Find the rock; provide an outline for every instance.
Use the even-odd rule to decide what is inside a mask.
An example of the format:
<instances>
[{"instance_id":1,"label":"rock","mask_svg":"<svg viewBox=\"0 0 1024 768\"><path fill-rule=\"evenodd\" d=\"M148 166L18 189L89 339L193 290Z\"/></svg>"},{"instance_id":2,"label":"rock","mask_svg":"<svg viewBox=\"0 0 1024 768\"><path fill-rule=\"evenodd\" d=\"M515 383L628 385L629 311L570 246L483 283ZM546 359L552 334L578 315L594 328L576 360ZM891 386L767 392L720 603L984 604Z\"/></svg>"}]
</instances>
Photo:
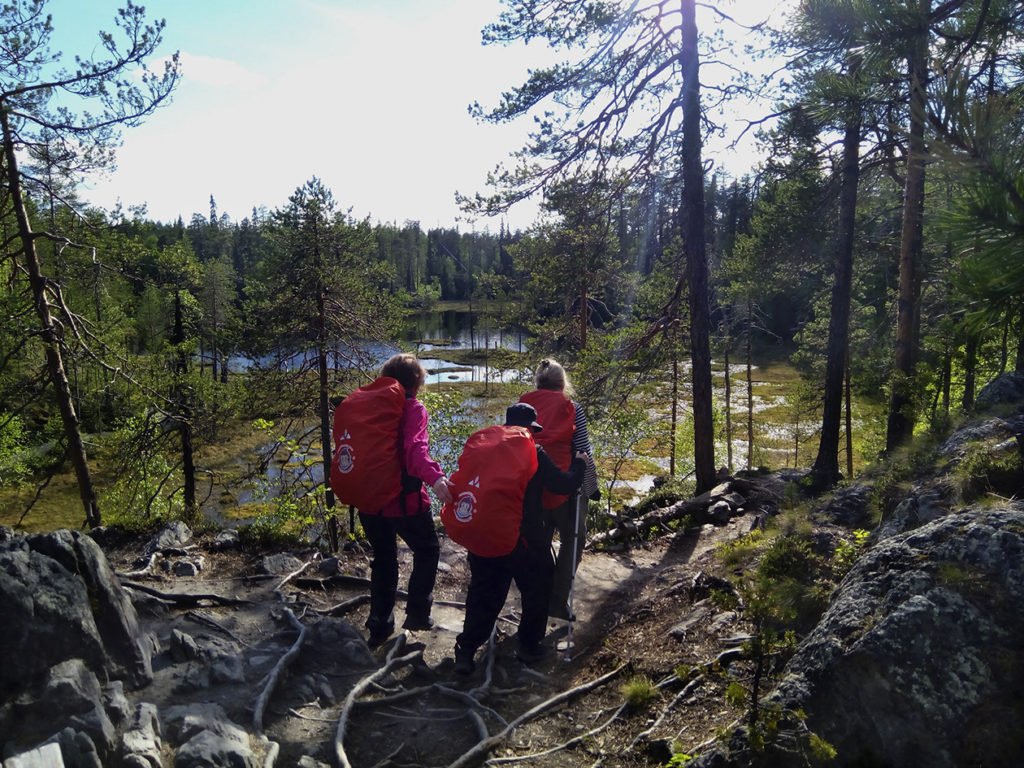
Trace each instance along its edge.
<instances>
[{"instance_id":1,"label":"rock","mask_svg":"<svg viewBox=\"0 0 1024 768\"><path fill-rule=\"evenodd\" d=\"M343 668L353 669L374 667L378 664L369 649L361 632L345 620L331 617L324 617L309 627L306 639L302 650L302 654L311 654L321 658L329 658Z\"/></svg>"},{"instance_id":2,"label":"rock","mask_svg":"<svg viewBox=\"0 0 1024 768\"><path fill-rule=\"evenodd\" d=\"M203 570L204 564L203 558L199 557L177 560L171 564L170 569L171 574L180 578L194 578Z\"/></svg>"},{"instance_id":3,"label":"rock","mask_svg":"<svg viewBox=\"0 0 1024 768\"><path fill-rule=\"evenodd\" d=\"M724 525L728 523L732 516L733 508L727 501L720 500L713 503L707 510L707 519L714 524L719 525Z\"/></svg>"},{"instance_id":4,"label":"rock","mask_svg":"<svg viewBox=\"0 0 1024 768\"><path fill-rule=\"evenodd\" d=\"M869 504L873 490L868 484L857 483L839 488L830 496L826 498L824 504L814 511L815 518L851 529L865 526L870 523L870 517Z\"/></svg>"},{"instance_id":5,"label":"rock","mask_svg":"<svg viewBox=\"0 0 1024 768\"><path fill-rule=\"evenodd\" d=\"M1016 371L1009 371L999 375L983 387L976 398L974 406L975 410L981 412L1000 404L1024 404L1024 373Z\"/></svg>"},{"instance_id":6,"label":"rock","mask_svg":"<svg viewBox=\"0 0 1024 768\"><path fill-rule=\"evenodd\" d=\"M320 576L326 578L341 573L340 561L339 558L333 556L324 559L318 563L317 571Z\"/></svg>"},{"instance_id":7,"label":"rock","mask_svg":"<svg viewBox=\"0 0 1024 768\"><path fill-rule=\"evenodd\" d=\"M0 614L5 618L5 631L0 634L0 658L21 660L18 664L0 663L0 690L16 692L24 688L54 665L71 658L79 658L98 675L123 679L135 688L152 680L151 660L141 644L137 618L132 604L114 576L101 550L89 537L70 531L59 531L51 534L12 538L0 544Z\"/></svg>"},{"instance_id":8,"label":"rock","mask_svg":"<svg viewBox=\"0 0 1024 768\"><path fill-rule=\"evenodd\" d=\"M6 759L3 763L4 768L65 768L60 746L56 743L49 743L24 753Z\"/></svg>"},{"instance_id":9,"label":"rock","mask_svg":"<svg viewBox=\"0 0 1024 768\"><path fill-rule=\"evenodd\" d=\"M669 635L678 641L684 640L687 634L711 613L711 606L704 602L695 605L685 619L674 626L669 631Z\"/></svg>"},{"instance_id":10,"label":"rock","mask_svg":"<svg viewBox=\"0 0 1024 768\"><path fill-rule=\"evenodd\" d=\"M48 743L58 745L61 752L63 764L67 768L104 768L104 762L97 753L96 747L88 735L78 731L71 727L67 727L50 739Z\"/></svg>"},{"instance_id":11,"label":"rock","mask_svg":"<svg viewBox=\"0 0 1024 768\"><path fill-rule=\"evenodd\" d=\"M228 529L219 532L212 541L209 548L214 552L219 552L239 549L241 545L238 533L232 529Z\"/></svg>"},{"instance_id":12,"label":"rock","mask_svg":"<svg viewBox=\"0 0 1024 768\"><path fill-rule=\"evenodd\" d=\"M181 521L173 521L166 524L143 548L142 553L146 556L168 549L174 549L182 547L192 539L192 532L188 525Z\"/></svg>"},{"instance_id":13,"label":"rock","mask_svg":"<svg viewBox=\"0 0 1024 768\"><path fill-rule=\"evenodd\" d=\"M949 766L1014 764L1024 751L1024 730L1006 727L1021 712L1024 669L1019 650L1024 630L1024 509L1018 505L1001 509L978 509L945 516L879 543L856 564L838 590L823 620L800 645L772 699L788 708L805 710L809 728L837 748L840 765L871 764Z\"/></svg>"},{"instance_id":14,"label":"rock","mask_svg":"<svg viewBox=\"0 0 1024 768\"><path fill-rule=\"evenodd\" d=\"M153 675L150 655L145 640L140 631L137 617L131 599L121 587L103 552L91 538L78 532L63 530L28 537L29 547L34 551L59 563L83 584L88 596L85 606L90 612L98 632L107 664L95 669L102 678L123 679L132 689L151 683ZM65 621L63 631L69 629ZM37 654L38 647L32 646Z\"/></svg>"},{"instance_id":15,"label":"rock","mask_svg":"<svg viewBox=\"0 0 1024 768\"><path fill-rule=\"evenodd\" d=\"M174 768L216 768L220 766L229 766L233 768L259 768L260 764L249 743L248 735L240 729L236 728L229 734L219 733L208 730L203 731L193 737L180 747L175 757Z\"/></svg>"},{"instance_id":16,"label":"rock","mask_svg":"<svg viewBox=\"0 0 1024 768\"><path fill-rule=\"evenodd\" d=\"M228 720L222 708L215 704L195 704L168 708L163 717L165 732L172 743L180 744L174 763L175 768L206 768L212 766L230 766L234 768L257 768L260 763L253 751L247 732Z\"/></svg>"},{"instance_id":17,"label":"rock","mask_svg":"<svg viewBox=\"0 0 1024 768\"><path fill-rule=\"evenodd\" d=\"M192 636L177 629L173 629L171 635L169 648L170 658L176 662L183 662L196 660L200 658L200 650L198 645Z\"/></svg>"},{"instance_id":18,"label":"rock","mask_svg":"<svg viewBox=\"0 0 1024 768\"><path fill-rule=\"evenodd\" d=\"M285 553L279 553L266 556L261 560L260 571L265 574L276 575L283 575L295 572L303 566L302 561L292 555Z\"/></svg>"},{"instance_id":19,"label":"rock","mask_svg":"<svg viewBox=\"0 0 1024 768\"><path fill-rule=\"evenodd\" d=\"M160 723L156 706L150 703L141 703L132 715L129 728L124 732L121 749L122 764L138 768L162 768L161 753L162 745Z\"/></svg>"},{"instance_id":20,"label":"rock","mask_svg":"<svg viewBox=\"0 0 1024 768\"><path fill-rule=\"evenodd\" d=\"M132 711L131 706L124 693L122 681L113 681L104 690L102 694L102 701L104 709L115 727L121 727L128 722Z\"/></svg>"},{"instance_id":21,"label":"rock","mask_svg":"<svg viewBox=\"0 0 1024 768\"><path fill-rule=\"evenodd\" d=\"M970 444L995 439L1006 440L1014 438L1024 430L1024 415L1019 415L1007 418L990 418L983 421L968 425L958 430L941 444L938 450L940 454L954 460L962 458Z\"/></svg>"}]
</instances>

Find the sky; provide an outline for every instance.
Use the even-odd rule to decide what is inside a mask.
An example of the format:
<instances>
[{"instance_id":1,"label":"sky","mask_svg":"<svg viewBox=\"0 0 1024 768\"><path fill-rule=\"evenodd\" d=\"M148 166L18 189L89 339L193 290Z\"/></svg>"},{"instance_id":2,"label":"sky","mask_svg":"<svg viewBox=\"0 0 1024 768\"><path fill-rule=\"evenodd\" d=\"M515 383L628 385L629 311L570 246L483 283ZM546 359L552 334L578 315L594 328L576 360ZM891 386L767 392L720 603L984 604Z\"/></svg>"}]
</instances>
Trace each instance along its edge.
<instances>
[{"instance_id":1,"label":"sky","mask_svg":"<svg viewBox=\"0 0 1024 768\"><path fill-rule=\"evenodd\" d=\"M331 191L340 208L377 222L418 221L424 229L439 226L498 230L498 219L467 221L456 205L455 193L485 192L486 173L522 146L531 122L497 126L475 121L467 110L472 101L493 106L502 91L523 82L528 69L550 62L548 51L522 46L482 46L480 31L501 12L499 0L145 0L147 16L167 21L160 56L179 52L183 77L170 102L137 127L124 129L115 172L92 178L79 191L88 202L107 209L145 205L147 218L167 222L209 214L212 194L219 214L240 222L260 206L270 210L283 206L294 190L316 175ZM99 29L111 30L118 0L51 0L46 10L53 15L54 47L69 56L93 52ZM513 229L528 227L538 212L529 202L512 210L505 221ZM756 7L761 0L738 0Z\"/></svg>"}]
</instances>

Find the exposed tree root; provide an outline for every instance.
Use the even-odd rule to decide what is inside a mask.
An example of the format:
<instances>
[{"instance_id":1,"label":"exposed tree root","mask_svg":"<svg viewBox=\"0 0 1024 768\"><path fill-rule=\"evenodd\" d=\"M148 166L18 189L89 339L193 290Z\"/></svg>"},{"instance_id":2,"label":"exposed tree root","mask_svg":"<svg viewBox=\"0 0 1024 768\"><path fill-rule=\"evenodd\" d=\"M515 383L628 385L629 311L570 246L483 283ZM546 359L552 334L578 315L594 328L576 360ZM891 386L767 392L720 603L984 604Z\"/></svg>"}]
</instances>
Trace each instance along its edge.
<instances>
[{"instance_id":1,"label":"exposed tree root","mask_svg":"<svg viewBox=\"0 0 1024 768\"><path fill-rule=\"evenodd\" d=\"M315 563L315 559L307 562L295 571L285 576L274 588L274 593L280 598L284 599L284 596L282 592L283 587L291 581L299 576Z\"/></svg>"},{"instance_id":2,"label":"exposed tree root","mask_svg":"<svg viewBox=\"0 0 1024 768\"><path fill-rule=\"evenodd\" d=\"M476 764L482 761L492 749L501 743L511 735L517 727L573 698L603 685L618 676L628 665L623 664L603 676L592 681L562 692L535 706L515 719L498 734L484 739L455 761L448 768L462 768Z\"/></svg>"},{"instance_id":3,"label":"exposed tree root","mask_svg":"<svg viewBox=\"0 0 1024 768\"><path fill-rule=\"evenodd\" d=\"M348 599L326 609L312 609L315 613L337 617L342 616L363 605L370 601L370 594L362 594Z\"/></svg>"},{"instance_id":4,"label":"exposed tree root","mask_svg":"<svg viewBox=\"0 0 1024 768\"><path fill-rule=\"evenodd\" d=\"M396 656L405 646L407 636L403 633L396 638L393 646L387 655L385 665L360 681L352 688L346 698L339 718L334 741L335 752L339 768L352 768L344 748L344 738L349 718L358 698L364 691L392 673L395 669L412 663L417 659L422 657L422 649L413 652L400 657Z\"/></svg>"},{"instance_id":5,"label":"exposed tree root","mask_svg":"<svg viewBox=\"0 0 1024 768\"><path fill-rule=\"evenodd\" d=\"M213 627L221 631L227 635L233 640L243 646L250 647L250 644L238 636L225 626L211 617L206 616L195 611L187 611L185 617L202 624Z\"/></svg>"},{"instance_id":6,"label":"exposed tree root","mask_svg":"<svg viewBox=\"0 0 1024 768\"><path fill-rule=\"evenodd\" d=\"M530 761L551 755L563 750L572 749L583 744L587 740L601 733L614 723L628 707L628 703L622 703L605 722L585 733L577 736L564 743L550 748L541 752L511 757L493 758L487 761L487 765L496 765Z\"/></svg>"},{"instance_id":7,"label":"exposed tree root","mask_svg":"<svg viewBox=\"0 0 1024 768\"><path fill-rule=\"evenodd\" d=\"M153 552L148 557L144 565L134 570L126 572L120 572L116 574L119 579L136 578L140 576L149 575L159 553L160 552Z\"/></svg>"},{"instance_id":8,"label":"exposed tree root","mask_svg":"<svg viewBox=\"0 0 1024 768\"><path fill-rule=\"evenodd\" d=\"M306 626L299 621L290 609L284 608L285 613L290 622L299 632L299 636L290 648L281 658L268 675L266 684L259 696L254 706L253 726L256 733L263 735L263 716L270 698L281 674L291 663L298 654L305 637L307 630Z\"/></svg>"},{"instance_id":9,"label":"exposed tree root","mask_svg":"<svg viewBox=\"0 0 1024 768\"><path fill-rule=\"evenodd\" d=\"M194 607L202 602L210 602L221 605L246 605L252 602L248 600L211 594L166 593L138 583L121 581L122 587L148 594L180 607Z\"/></svg>"}]
</instances>

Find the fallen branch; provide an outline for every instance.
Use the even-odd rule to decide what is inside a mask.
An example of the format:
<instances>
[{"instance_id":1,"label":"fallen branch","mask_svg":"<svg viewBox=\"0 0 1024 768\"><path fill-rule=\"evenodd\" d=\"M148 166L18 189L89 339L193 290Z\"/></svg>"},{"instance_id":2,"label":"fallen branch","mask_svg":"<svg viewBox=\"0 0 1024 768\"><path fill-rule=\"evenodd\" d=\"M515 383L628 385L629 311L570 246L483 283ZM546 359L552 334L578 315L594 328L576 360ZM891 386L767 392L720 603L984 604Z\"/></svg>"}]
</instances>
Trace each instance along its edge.
<instances>
[{"instance_id":1,"label":"fallen branch","mask_svg":"<svg viewBox=\"0 0 1024 768\"><path fill-rule=\"evenodd\" d=\"M601 677L563 692L535 706L515 719L498 734L481 741L449 766L449 768L461 768L472 765L481 760L496 746L501 743L519 726L577 696L599 687L610 681L620 674L629 665L623 664Z\"/></svg>"},{"instance_id":2,"label":"fallen branch","mask_svg":"<svg viewBox=\"0 0 1024 768\"><path fill-rule=\"evenodd\" d=\"M292 625L299 630L299 636L290 648L281 658L267 677L267 681L254 706L253 726L256 734L263 734L263 717L268 703L282 671L288 667L299 652L307 631L307 627L297 619L290 609L285 608L285 613Z\"/></svg>"},{"instance_id":3,"label":"fallen branch","mask_svg":"<svg viewBox=\"0 0 1024 768\"><path fill-rule=\"evenodd\" d=\"M252 603L249 600L225 597L220 595L212 594L166 593L135 582L122 582L122 587L144 593L175 604L182 607L194 607L202 601L207 601L222 605L246 605Z\"/></svg>"},{"instance_id":4,"label":"fallen branch","mask_svg":"<svg viewBox=\"0 0 1024 768\"><path fill-rule=\"evenodd\" d=\"M646 539L655 530L689 515L707 510L711 500L705 494L700 497L681 501L664 508L656 509L637 518L623 520L620 525L607 531L596 534L588 539L587 546L591 548L601 547L614 543L636 539Z\"/></svg>"},{"instance_id":5,"label":"fallen branch","mask_svg":"<svg viewBox=\"0 0 1024 768\"><path fill-rule=\"evenodd\" d=\"M348 720L355 705L356 699L368 688L400 667L411 663L416 659L422 657L422 649L413 652L400 657L395 656L405 646L406 634L399 635L387 656L385 666L359 681L350 691L346 698L339 718L334 741L335 752L339 768L352 768L345 751L343 742Z\"/></svg>"}]
</instances>

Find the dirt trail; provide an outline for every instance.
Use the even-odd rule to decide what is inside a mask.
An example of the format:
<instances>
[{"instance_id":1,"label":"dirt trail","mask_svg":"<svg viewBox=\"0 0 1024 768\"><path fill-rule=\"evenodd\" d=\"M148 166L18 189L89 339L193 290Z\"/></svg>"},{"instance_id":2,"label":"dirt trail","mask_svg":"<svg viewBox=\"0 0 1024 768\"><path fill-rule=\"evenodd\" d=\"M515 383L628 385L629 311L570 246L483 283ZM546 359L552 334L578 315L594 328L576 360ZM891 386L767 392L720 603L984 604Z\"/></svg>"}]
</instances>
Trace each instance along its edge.
<instances>
[{"instance_id":1,"label":"dirt trail","mask_svg":"<svg viewBox=\"0 0 1024 768\"><path fill-rule=\"evenodd\" d=\"M492 682L493 691L482 696L498 717L510 721L547 698L629 663L632 673L662 679L681 663L698 664L715 657L726 637L737 632L734 620L696 622L681 643L670 631L690 612L689 587L693 576L711 562L713 547L746 531L750 522L741 517L722 527L706 526L694 533L663 538L646 547L614 553L585 552L576 580L574 642L571 653L556 652L531 669L514 659L514 634L519 613L519 594L513 586L499 625ZM239 552L207 553L204 569L195 577L177 578L161 573L146 580L151 587L170 593L217 594L250 600L246 605L205 606L199 609L144 612L144 623L166 646L173 631L224 637L226 632L243 644L248 672L244 683L196 688L177 666L157 666L156 681L138 696L159 706L216 700L241 724L250 720L264 674L295 640L295 632L282 617L286 605L308 624L316 621L316 613L368 592L360 583L323 587L289 584L276 592L282 577L253 578L263 554ZM357 708L347 743L354 765L374 765L401 746L395 765L448 765L480 739L465 705L433 694L415 697L401 705ZM294 765L303 754L333 766L333 737L342 703L349 689L373 667L339 667L336 660L309 652L288 672L286 685L272 699L266 715L267 736L282 746L278 765ZM468 570L463 549L443 538L433 615L437 626L428 632L408 633L408 643L422 648L424 665L412 668L388 685L388 690L434 685L467 692L484 683L485 663L467 680L454 675L452 656L456 635L462 629ZM618 682L559 707L557 711L522 727L498 750L517 754L561 744L593 726L595 718L622 705ZM633 765L627 746L647 722L625 716L588 747L557 751L551 758L526 761L530 765L574 766L593 764L595 751L606 758L605 765ZM692 706L665 723L666 729L700 739L734 718L711 689L712 705ZM369 555L358 549L341 554L340 572L355 577L369 576ZM325 677L334 691L331 698L301 692L302 682ZM363 635L367 608L364 604L344 616ZM127 549L110 557L117 571L129 570L134 554ZM551 621L547 641L553 646L566 635L566 622ZM412 553L400 547L400 585L406 584ZM218 623L220 630L197 622L197 613ZM404 620L404 601L396 606L396 626ZM374 654L381 664L388 649L387 645ZM492 734L499 730L499 720L487 723ZM296 556L312 559L312 552Z\"/></svg>"}]
</instances>

